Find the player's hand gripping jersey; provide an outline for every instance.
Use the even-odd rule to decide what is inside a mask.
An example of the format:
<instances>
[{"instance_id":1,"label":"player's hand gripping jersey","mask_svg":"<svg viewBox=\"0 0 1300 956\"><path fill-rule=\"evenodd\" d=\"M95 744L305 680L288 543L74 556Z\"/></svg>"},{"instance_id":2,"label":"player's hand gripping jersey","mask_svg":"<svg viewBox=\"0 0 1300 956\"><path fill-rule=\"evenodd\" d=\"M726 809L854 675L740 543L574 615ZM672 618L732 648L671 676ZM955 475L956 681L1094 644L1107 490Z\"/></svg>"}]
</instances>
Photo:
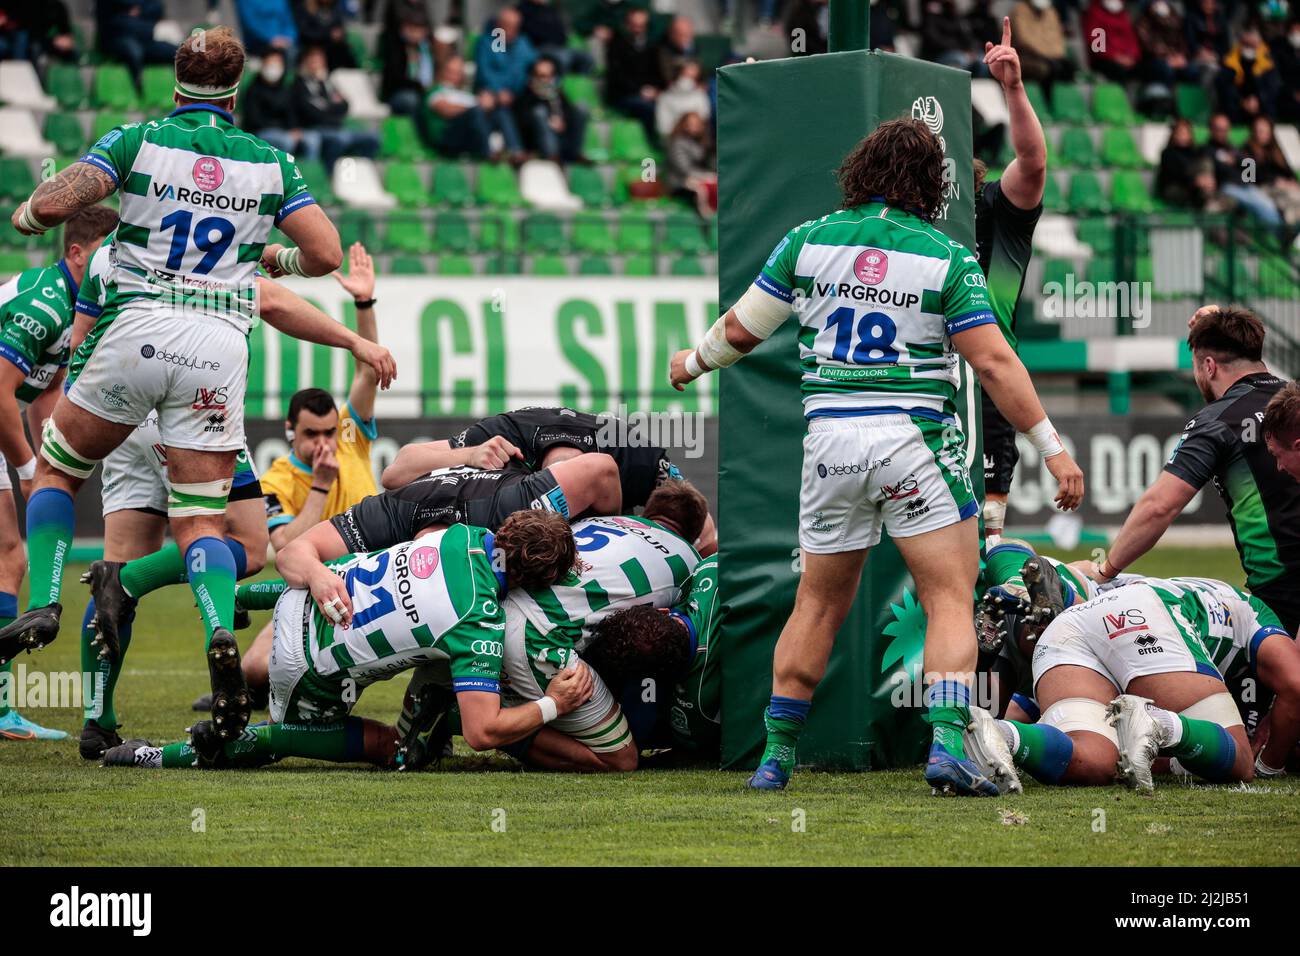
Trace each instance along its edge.
<instances>
[{"instance_id":1,"label":"player's hand gripping jersey","mask_svg":"<svg viewBox=\"0 0 1300 956\"><path fill-rule=\"evenodd\" d=\"M457 525L372 554L356 556L333 569L344 579L353 607L353 620L348 628L336 627L319 612L307 589L288 589L277 602L274 614L274 640L270 664L270 706L273 721L334 720L346 715L364 687L417 666L435 664L447 667L446 683L456 692L475 691L498 693L506 618L502 605L504 584L492 567L492 534L483 528Z\"/></svg>"}]
</instances>

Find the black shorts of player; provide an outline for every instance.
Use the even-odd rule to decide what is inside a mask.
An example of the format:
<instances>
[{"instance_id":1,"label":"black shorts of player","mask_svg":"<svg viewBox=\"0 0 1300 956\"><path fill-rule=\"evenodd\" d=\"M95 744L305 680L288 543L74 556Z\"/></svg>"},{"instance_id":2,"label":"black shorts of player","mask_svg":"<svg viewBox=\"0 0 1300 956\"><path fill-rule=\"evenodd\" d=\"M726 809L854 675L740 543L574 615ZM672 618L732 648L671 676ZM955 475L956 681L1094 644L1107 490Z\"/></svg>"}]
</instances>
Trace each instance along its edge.
<instances>
[{"instance_id":1,"label":"black shorts of player","mask_svg":"<svg viewBox=\"0 0 1300 956\"><path fill-rule=\"evenodd\" d=\"M442 469L400 488L368 497L348 510L330 519L350 553L367 552L386 548L411 540L422 530L432 525L469 524L495 531L513 512L529 509L551 510L570 518L562 489L549 468L533 473L520 465L505 469L489 471L470 468Z\"/></svg>"},{"instance_id":2,"label":"black shorts of player","mask_svg":"<svg viewBox=\"0 0 1300 956\"><path fill-rule=\"evenodd\" d=\"M227 498L227 504L245 500L262 499L264 495L258 478L233 488ZM149 507L141 507L134 510L144 513L166 517L166 511Z\"/></svg>"},{"instance_id":3,"label":"black shorts of player","mask_svg":"<svg viewBox=\"0 0 1300 956\"><path fill-rule=\"evenodd\" d=\"M997 408L987 392L982 392L982 429L981 433L983 446L985 493L1008 494L1019 455L1016 443L1016 430Z\"/></svg>"},{"instance_id":4,"label":"black shorts of player","mask_svg":"<svg viewBox=\"0 0 1300 956\"><path fill-rule=\"evenodd\" d=\"M1252 594L1266 604L1277 616L1282 627L1294 638L1300 631L1300 591L1292 580L1283 580L1251 588Z\"/></svg>"}]
</instances>

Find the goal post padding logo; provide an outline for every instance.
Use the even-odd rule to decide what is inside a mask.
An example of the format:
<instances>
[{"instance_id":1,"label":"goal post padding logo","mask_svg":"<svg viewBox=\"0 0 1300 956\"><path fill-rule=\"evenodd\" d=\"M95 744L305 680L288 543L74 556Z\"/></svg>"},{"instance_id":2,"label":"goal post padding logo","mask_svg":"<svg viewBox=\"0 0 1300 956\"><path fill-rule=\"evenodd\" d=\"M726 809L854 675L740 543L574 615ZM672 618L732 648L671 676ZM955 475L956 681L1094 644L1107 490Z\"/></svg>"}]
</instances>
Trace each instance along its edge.
<instances>
[{"instance_id":1,"label":"goal post padding logo","mask_svg":"<svg viewBox=\"0 0 1300 956\"><path fill-rule=\"evenodd\" d=\"M939 228L974 249L969 73L888 54L859 51L728 66L719 71L720 303L736 302L789 228L838 208L840 198L834 176L842 158L862 136L887 119L916 116L943 138L950 173ZM722 597L732 608L724 622L722 763L729 767L751 767L761 752L773 647L791 608L798 579L798 504L804 423L800 398L795 322L791 320L753 354L720 375L719 482ZM899 683L919 674L923 620L898 553L887 538L871 554L856 603L842 630L800 744L799 762L846 768L884 767L921 761L929 735L918 708L896 708ZM982 498L982 471L978 445L978 395L963 372L960 421L970 443L967 462L977 494ZM860 262L864 282L888 272L887 256Z\"/></svg>"}]
</instances>

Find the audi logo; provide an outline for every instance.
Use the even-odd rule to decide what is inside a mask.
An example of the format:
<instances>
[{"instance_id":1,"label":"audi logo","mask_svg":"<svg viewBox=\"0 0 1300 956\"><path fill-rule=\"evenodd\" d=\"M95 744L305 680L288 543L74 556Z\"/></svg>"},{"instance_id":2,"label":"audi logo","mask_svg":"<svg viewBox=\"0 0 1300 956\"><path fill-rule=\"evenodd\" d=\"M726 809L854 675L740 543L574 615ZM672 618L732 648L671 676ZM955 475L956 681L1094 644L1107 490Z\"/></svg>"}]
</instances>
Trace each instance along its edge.
<instances>
[{"instance_id":1,"label":"audi logo","mask_svg":"<svg viewBox=\"0 0 1300 956\"><path fill-rule=\"evenodd\" d=\"M504 647L503 642L482 640L474 640L471 645L471 651L475 654L481 654L498 658L503 657L504 651Z\"/></svg>"}]
</instances>

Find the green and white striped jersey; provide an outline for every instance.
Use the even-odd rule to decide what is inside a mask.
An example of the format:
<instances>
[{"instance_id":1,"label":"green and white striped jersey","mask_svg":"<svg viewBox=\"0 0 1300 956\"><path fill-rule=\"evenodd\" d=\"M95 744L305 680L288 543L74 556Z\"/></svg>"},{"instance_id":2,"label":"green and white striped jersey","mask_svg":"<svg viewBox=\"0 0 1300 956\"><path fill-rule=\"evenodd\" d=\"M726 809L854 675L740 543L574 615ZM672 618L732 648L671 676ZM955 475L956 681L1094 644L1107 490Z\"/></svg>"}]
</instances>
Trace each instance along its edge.
<instances>
[{"instance_id":1,"label":"green and white striped jersey","mask_svg":"<svg viewBox=\"0 0 1300 956\"><path fill-rule=\"evenodd\" d=\"M1203 645L1211 661L1225 679L1253 672L1258 646L1271 634L1287 635L1275 613L1253 595L1219 580L1191 577L1163 579L1145 577L1137 580L1150 586L1169 609L1171 617L1188 638L1195 637Z\"/></svg>"},{"instance_id":2,"label":"green and white striped jersey","mask_svg":"<svg viewBox=\"0 0 1300 956\"><path fill-rule=\"evenodd\" d=\"M381 551L355 557L332 568L343 579L354 609L350 627L334 627L309 598L306 606L303 641L309 668L294 693L323 709L342 701L349 680L355 694L367 686L417 666L442 662L449 668L452 690L498 692L505 622L501 601L503 586L492 566L492 534L485 529L466 525L454 525Z\"/></svg>"},{"instance_id":3,"label":"green and white striped jersey","mask_svg":"<svg viewBox=\"0 0 1300 956\"><path fill-rule=\"evenodd\" d=\"M195 104L178 108L165 118L115 127L96 142L81 160L109 174L119 186L122 218L114 238L112 268L106 283L105 320L128 302L153 301L163 308L219 317L247 332L255 303L253 276L273 225L278 226L288 214L314 202L292 157L236 127L230 114L210 104Z\"/></svg>"},{"instance_id":4,"label":"green and white striped jersey","mask_svg":"<svg viewBox=\"0 0 1300 956\"><path fill-rule=\"evenodd\" d=\"M78 288L64 261L50 266L25 270L0 286L0 356L17 366L26 377L15 393L18 401L31 402L51 385L59 370L68 364L68 351L72 328L73 310Z\"/></svg>"},{"instance_id":5,"label":"green and white striped jersey","mask_svg":"<svg viewBox=\"0 0 1300 956\"><path fill-rule=\"evenodd\" d=\"M805 412L807 418L901 412L945 420L954 416L959 361L949 342L952 335L996 320L988 300L985 278L973 253L917 216L879 201L839 211L796 226L780 241L755 280L755 287L791 306L800 324L798 339Z\"/></svg>"},{"instance_id":6,"label":"green and white striped jersey","mask_svg":"<svg viewBox=\"0 0 1300 956\"><path fill-rule=\"evenodd\" d=\"M716 753L720 740L721 652L719 644L721 622L729 608L722 603L719 591L719 560L715 555L701 561L693 571L689 595L685 603L676 607L689 621L695 652L688 670L676 680L670 715L670 725L676 744L688 750L703 753Z\"/></svg>"},{"instance_id":7,"label":"green and white striped jersey","mask_svg":"<svg viewBox=\"0 0 1300 956\"><path fill-rule=\"evenodd\" d=\"M642 603L667 609L680 601L700 556L689 543L673 532L647 519L628 516L609 516L581 520L572 525L579 556L576 570L550 588L510 592L510 612L524 616L524 644L534 680L541 688L580 651L591 627L613 612Z\"/></svg>"}]
</instances>

